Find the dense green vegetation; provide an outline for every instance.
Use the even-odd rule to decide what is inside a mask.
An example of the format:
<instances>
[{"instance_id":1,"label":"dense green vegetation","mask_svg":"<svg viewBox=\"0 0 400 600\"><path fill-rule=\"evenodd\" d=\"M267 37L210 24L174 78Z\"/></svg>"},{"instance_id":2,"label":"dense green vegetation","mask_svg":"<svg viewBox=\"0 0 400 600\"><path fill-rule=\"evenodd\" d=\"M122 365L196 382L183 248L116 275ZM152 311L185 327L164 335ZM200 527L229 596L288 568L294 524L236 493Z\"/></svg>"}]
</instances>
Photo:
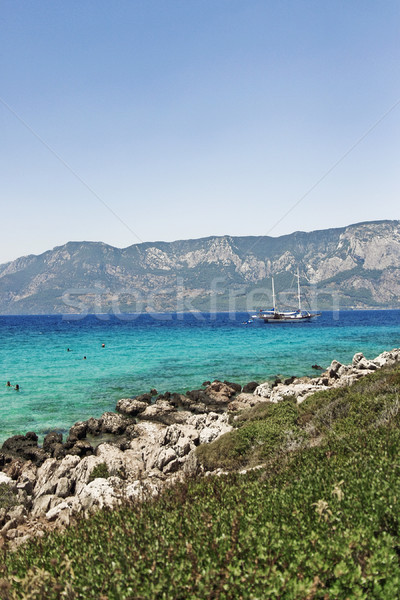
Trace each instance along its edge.
<instances>
[{"instance_id":1,"label":"dense green vegetation","mask_svg":"<svg viewBox=\"0 0 400 600\"><path fill-rule=\"evenodd\" d=\"M63 534L53 534L31 543L13 554L5 554L0 573L0 596L2 600L55 598L108 600L137 599L347 599L392 599L400 597L400 539L399 535L400 463L400 369L384 370L367 377L351 388L316 394L298 407L290 400L277 405L264 404L243 413L235 422L235 430L198 452L202 462L233 468L264 464L259 468L240 475L236 471L225 475L192 479L163 493L160 497L113 511L101 511L89 520L83 520Z\"/></svg>"}]
</instances>

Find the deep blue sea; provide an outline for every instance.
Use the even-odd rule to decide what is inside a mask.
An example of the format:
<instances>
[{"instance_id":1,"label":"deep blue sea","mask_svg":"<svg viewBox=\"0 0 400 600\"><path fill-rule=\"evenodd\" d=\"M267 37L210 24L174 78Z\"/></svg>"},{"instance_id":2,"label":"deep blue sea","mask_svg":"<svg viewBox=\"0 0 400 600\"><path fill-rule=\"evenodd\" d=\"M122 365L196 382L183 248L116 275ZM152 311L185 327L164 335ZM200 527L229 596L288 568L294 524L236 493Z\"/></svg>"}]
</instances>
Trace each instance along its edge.
<instances>
[{"instance_id":1,"label":"deep blue sea","mask_svg":"<svg viewBox=\"0 0 400 600\"><path fill-rule=\"evenodd\" d=\"M261 322L243 324L249 317L248 313L124 315L124 319L106 315L88 316L82 319L66 319L61 316L0 316L0 442L14 434L35 431L41 438L50 430L67 431L74 422L114 410L118 399L133 396L156 388L159 392L172 391L182 392L200 387L204 380L219 379L245 383L251 380L264 381L277 375L286 376L317 375L311 366L316 363L326 368L333 359L349 363L354 353L360 351L370 358L400 345L400 311L356 311L324 312L320 318L308 323L268 324ZM19 391L5 385L7 381L20 386Z\"/></svg>"}]
</instances>

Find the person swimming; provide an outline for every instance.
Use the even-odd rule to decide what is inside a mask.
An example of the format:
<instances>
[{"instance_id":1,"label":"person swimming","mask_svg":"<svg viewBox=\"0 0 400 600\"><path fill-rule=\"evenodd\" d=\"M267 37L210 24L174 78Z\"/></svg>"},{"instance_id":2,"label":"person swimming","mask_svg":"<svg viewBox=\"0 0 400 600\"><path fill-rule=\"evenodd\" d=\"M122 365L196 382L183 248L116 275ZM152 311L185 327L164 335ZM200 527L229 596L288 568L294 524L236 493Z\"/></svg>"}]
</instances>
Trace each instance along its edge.
<instances>
[{"instance_id":1,"label":"person swimming","mask_svg":"<svg viewBox=\"0 0 400 600\"><path fill-rule=\"evenodd\" d=\"M17 391L21 390L20 389L20 388L19 384L16 384L14 389Z\"/></svg>"},{"instance_id":2,"label":"person swimming","mask_svg":"<svg viewBox=\"0 0 400 600\"><path fill-rule=\"evenodd\" d=\"M7 387L11 387L11 385L10 381L7 381L6 384Z\"/></svg>"}]
</instances>

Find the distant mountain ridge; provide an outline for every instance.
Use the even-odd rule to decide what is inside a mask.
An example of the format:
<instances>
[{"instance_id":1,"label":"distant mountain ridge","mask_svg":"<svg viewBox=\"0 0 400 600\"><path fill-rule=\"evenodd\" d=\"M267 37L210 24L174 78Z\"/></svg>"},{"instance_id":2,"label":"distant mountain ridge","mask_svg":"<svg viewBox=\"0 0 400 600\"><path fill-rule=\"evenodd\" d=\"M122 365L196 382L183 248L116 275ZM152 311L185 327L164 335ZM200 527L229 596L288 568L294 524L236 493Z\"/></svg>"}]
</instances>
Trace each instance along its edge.
<instances>
[{"instance_id":1,"label":"distant mountain ridge","mask_svg":"<svg viewBox=\"0 0 400 600\"><path fill-rule=\"evenodd\" d=\"M275 238L267 236L214 236L200 239L137 244L121 249L99 242L69 242L37 256L31 255L0 265L0 314L101 313L111 312L119 313L149 311L224 310L252 310L270 305L271 276L274 275L279 305L292 305L296 302L292 276L299 267L304 304L318 308L400 308L400 221L387 220L354 224L347 227L307 232L298 232Z\"/></svg>"}]
</instances>

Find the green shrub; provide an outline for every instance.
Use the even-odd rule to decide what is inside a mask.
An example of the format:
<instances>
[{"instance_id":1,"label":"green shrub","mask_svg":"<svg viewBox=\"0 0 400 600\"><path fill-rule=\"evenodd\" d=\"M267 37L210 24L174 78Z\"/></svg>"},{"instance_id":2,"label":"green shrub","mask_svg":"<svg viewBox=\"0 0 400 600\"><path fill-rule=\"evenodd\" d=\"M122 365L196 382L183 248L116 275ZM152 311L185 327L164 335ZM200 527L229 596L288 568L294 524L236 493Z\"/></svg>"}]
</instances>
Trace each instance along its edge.
<instances>
[{"instance_id":1,"label":"green shrub","mask_svg":"<svg viewBox=\"0 0 400 600\"><path fill-rule=\"evenodd\" d=\"M92 471L90 475L89 480L90 482L98 478L103 478L107 479L110 475L107 465L103 462L95 466Z\"/></svg>"},{"instance_id":2,"label":"green shrub","mask_svg":"<svg viewBox=\"0 0 400 600\"><path fill-rule=\"evenodd\" d=\"M246 466L254 466L272 456L285 446L289 436L301 438L302 434L297 426L298 414L297 406L294 400L288 400L275 404L266 402L243 412L235 422L235 429L225 434L210 444L199 446L196 451L199 461L209 470L220 468L231 470Z\"/></svg>"}]
</instances>

